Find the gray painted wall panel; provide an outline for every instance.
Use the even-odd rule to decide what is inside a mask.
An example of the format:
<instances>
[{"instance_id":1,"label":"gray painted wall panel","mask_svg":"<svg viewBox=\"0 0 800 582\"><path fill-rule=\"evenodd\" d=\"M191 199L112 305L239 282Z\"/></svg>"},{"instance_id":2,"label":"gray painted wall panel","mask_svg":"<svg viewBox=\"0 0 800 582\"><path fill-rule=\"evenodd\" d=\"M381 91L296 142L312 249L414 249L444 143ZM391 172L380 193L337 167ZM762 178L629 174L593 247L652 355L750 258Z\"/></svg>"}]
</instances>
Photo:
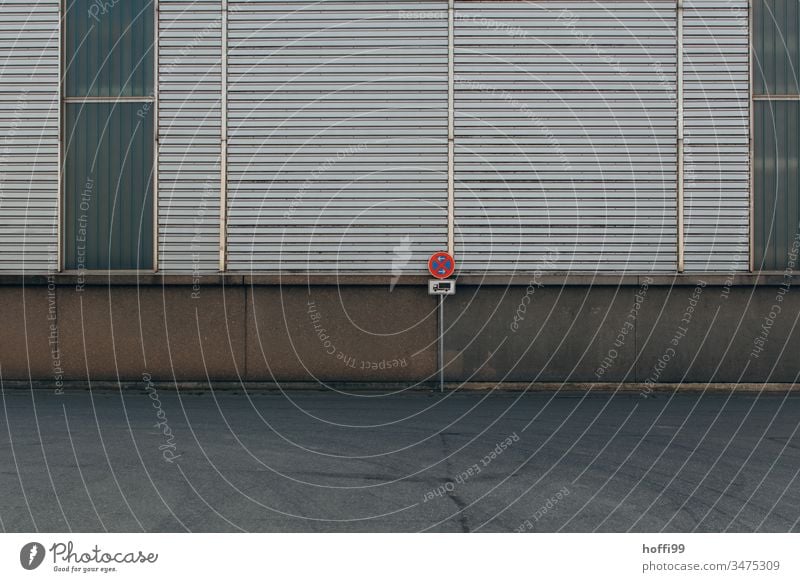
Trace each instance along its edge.
<instances>
[{"instance_id":1,"label":"gray painted wall panel","mask_svg":"<svg viewBox=\"0 0 800 582\"><path fill-rule=\"evenodd\" d=\"M159 0L159 207L159 269L166 272L217 272L219 267L219 232L221 136L221 30L222 16L220 0Z\"/></svg>"},{"instance_id":2,"label":"gray painted wall panel","mask_svg":"<svg viewBox=\"0 0 800 582\"><path fill-rule=\"evenodd\" d=\"M721 2L709 0L687 0L685 4L684 24L685 124L685 262L687 271L746 271L749 267L749 114L749 29L747 0Z\"/></svg>"},{"instance_id":3,"label":"gray painted wall panel","mask_svg":"<svg viewBox=\"0 0 800 582\"><path fill-rule=\"evenodd\" d=\"M229 269L234 270L325 270L423 273L429 254L446 246L447 150L447 2L301 1L273 2L232 0L229 24Z\"/></svg>"},{"instance_id":4,"label":"gray painted wall panel","mask_svg":"<svg viewBox=\"0 0 800 582\"><path fill-rule=\"evenodd\" d=\"M58 106L59 16L57 0L20 1L16 0L0 0L3 25L0 29L0 271L39 272L54 270L57 266L58 157Z\"/></svg>"},{"instance_id":5,"label":"gray painted wall panel","mask_svg":"<svg viewBox=\"0 0 800 582\"><path fill-rule=\"evenodd\" d=\"M464 271L578 270L583 271L672 271L676 264L676 22L675 1L633 2L456 2L456 189L457 256Z\"/></svg>"}]
</instances>

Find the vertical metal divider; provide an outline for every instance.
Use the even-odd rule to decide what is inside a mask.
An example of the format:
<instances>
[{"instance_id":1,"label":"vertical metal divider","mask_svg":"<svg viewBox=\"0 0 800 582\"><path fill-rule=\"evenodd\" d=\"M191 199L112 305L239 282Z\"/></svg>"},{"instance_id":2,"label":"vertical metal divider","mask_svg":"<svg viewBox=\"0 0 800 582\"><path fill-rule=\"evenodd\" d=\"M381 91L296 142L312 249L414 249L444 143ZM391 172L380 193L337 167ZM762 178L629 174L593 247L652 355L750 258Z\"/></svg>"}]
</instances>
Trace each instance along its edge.
<instances>
[{"instance_id":1,"label":"vertical metal divider","mask_svg":"<svg viewBox=\"0 0 800 582\"><path fill-rule=\"evenodd\" d=\"M748 69L749 91L748 107L749 137L748 151L749 185L749 209L748 232L748 268L751 273L755 271L755 143L754 136L755 128L754 119L755 113L754 90L754 34L753 30L755 5L754 0L748 0Z\"/></svg>"},{"instance_id":2,"label":"vertical metal divider","mask_svg":"<svg viewBox=\"0 0 800 582\"><path fill-rule=\"evenodd\" d=\"M448 238L447 242L448 252L451 256L455 256L454 225L455 196L454 187L454 85L455 81L454 66L454 0L449 0L448 5L448 171L447 224Z\"/></svg>"},{"instance_id":3,"label":"vertical metal divider","mask_svg":"<svg viewBox=\"0 0 800 582\"><path fill-rule=\"evenodd\" d=\"M221 0L221 119L220 142L220 183L219 242L219 271L224 273L227 269L227 144L227 80L228 8L228 0Z\"/></svg>"},{"instance_id":4,"label":"vertical metal divider","mask_svg":"<svg viewBox=\"0 0 800 582\"><path fill-rule=\"evenodd\" d=\"M448 140L448 174L447 197L447 248L450 255L455 258L454 215L455 210L454 159L454 97L455 81L454 58L454 22L455 4L454 0L448 0ZM444 307L444 296L439 296L438 311L439 318L438 325L439 330L438 345L439 391L444 393L444 340L445 330Z\"/></svg>"},{"instance_id":5,"label":"vertical metal divider","mask_svg":"<svg viewBox=\"0 0 800 582\"><path fill-rule=\"evenodd\" d=\"M153 154L153 182L152 187L153 197L153 272L159 272L159 154L160 145L159 102L159 65L160 43L160 27L159 0L153 0L154 12L153 48L154 62L153 97L153 129L154 133Z\"/></svg>"},{"instance_id":6,"label":"vertical metal divider","mask_svg":"<svg viewBox=\"0 0 800 582\"><path fill-rule=\"evenodd\" d=\"M64 3L68 0L59 0L58 5L58 74L57 133L57 146L58 150L57 163L57 200L56 249L57 261L55 270L61 273L64 269L64 215L64 203L63 199L65 194L63 167L65 163L65 156L63 139L65 119L64 94L64 73L65 39L66 13L64 9Z\"/></svg>"},{"instance_id":7,"label":"vertical metal divider","mask_svg":"<svg viewBox=\"0 0 800 582\"><path fill-rule=\"evenodd\" d=\"M684 140L685 134L684 111L684 81L683 46L684 0L677 0L676 5L677 14L676 55L676 93L677 115L677 181L677 271L682 274L685 270L685 224L684 205L685 191L684 178L685 174L684 161Z\"/></svg>"}]
</instances>

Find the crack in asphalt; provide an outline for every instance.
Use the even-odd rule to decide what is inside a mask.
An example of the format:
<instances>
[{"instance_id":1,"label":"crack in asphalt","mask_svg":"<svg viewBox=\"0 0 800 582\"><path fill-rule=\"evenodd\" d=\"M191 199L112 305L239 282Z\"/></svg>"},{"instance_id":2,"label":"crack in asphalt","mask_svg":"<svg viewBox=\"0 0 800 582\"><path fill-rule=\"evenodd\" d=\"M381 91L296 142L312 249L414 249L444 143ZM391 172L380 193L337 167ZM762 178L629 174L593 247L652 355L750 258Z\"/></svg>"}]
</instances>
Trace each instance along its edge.
<instances>
[{"instance_id":1,"label":"crack in asphalt","mask_svg":"<svg viewBox=\"0 0 800 582\"><path fill-rule=\"evenodd\" d=\"M471 528L466 513L467 503L456 493L457 489L455 481L450 477L454 472L454 468L450 456L451 453L445 437L447 433L439 433L445 458L445 466L447 477L440 481L442 485L453 484L452 490L446 490L447 496L455 504L458 509L458 522L462 533L471 533Z\"/></svg>"}]
</instances>

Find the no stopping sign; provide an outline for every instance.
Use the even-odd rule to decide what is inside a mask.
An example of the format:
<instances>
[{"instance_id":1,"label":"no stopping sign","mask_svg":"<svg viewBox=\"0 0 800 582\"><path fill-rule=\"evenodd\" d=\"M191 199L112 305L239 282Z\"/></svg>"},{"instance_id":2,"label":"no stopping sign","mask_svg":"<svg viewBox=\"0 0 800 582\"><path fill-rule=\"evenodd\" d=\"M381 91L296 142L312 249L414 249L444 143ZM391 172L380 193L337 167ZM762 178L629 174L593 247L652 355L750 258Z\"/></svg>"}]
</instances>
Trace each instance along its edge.
<instances>
[{"instance_id":1,"label":"no stopping sign","mask_svg":"<svg viewBox=\"0 0 800 582\"><path fill-rule=\"evenodd\" d=\"M451 276L455 270L455 261L451 255L441 250L440 252L434 253L429 260L428 265L429 271L434 278L441 279L445 279Z\"/></svg>"}]
</instances>

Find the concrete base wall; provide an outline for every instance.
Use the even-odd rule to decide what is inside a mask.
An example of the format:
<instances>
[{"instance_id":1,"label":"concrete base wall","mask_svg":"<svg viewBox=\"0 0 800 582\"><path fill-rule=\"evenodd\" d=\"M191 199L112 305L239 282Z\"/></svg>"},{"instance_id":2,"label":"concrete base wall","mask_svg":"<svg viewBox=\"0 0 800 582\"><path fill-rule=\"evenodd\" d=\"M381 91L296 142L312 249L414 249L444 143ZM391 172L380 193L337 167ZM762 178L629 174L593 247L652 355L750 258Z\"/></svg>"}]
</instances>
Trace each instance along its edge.
<instances>
[{"instance_id":1,"label":"concrete base wall","mask_svg":"<svg viewBox=\"0 0 800 582\"><path fill-rule=\"evenodd\" d=\"M549 287L463 288L447 305L446 373L448 380L536 382L725 383L796 382L800 373L800 292L781 294L781 286L735 287L703 285L694 286Z\"/></svg>"},{"instance_id":2,"label":"concrete base wall","mask_svg":"<svg viewBox=\"0 0 800 582\"><path fill-rule=\"evenodd\" d=\"M139 382L148 378L158 382L334 382L432 383L437 379L438 320L437 299L427 296L426 279L406 279L390 289L390 282L359 278L313 281L210 277L202 283L179 278L96 279L92 284L77 284L74 278L59 276L0 281L0 376L4 381L101 382ZM459 280L458 295L445 299L445 377L448 382L504 382L637 383L794 383L800 373L800 296L783 277L740 279L624 277L602 280L557 277L483 281Z\"/></svg>"}]
</instances>

